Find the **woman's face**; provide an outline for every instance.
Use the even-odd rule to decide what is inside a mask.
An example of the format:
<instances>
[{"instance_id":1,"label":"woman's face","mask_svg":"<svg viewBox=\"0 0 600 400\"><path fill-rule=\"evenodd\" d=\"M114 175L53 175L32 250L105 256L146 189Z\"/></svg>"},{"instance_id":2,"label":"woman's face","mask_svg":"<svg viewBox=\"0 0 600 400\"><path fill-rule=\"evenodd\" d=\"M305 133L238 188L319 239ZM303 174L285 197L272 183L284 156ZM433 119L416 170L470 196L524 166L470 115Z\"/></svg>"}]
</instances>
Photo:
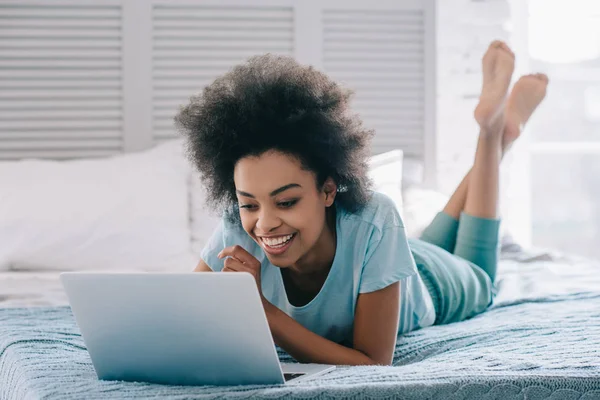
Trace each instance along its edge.
<instances>
[{"instance_id":1,"label":"woman's face","mask_svg":"<svg viewBox=\"0 0 600 400\"><path fill-rule=\"evenodd\" d=\"M238 161L234 170L234 179L242 224L244 229L262 248L272 264L279 267L288 267L294 265L303 257L313 249L327 228L326 217L326 208L332 205L335 197L335 184L329 178L323 188L317 188L316 174L303 168L299 160L292 156L276 151L269 151L259 156L246 157Z\"/></svg>"}]
</instances>

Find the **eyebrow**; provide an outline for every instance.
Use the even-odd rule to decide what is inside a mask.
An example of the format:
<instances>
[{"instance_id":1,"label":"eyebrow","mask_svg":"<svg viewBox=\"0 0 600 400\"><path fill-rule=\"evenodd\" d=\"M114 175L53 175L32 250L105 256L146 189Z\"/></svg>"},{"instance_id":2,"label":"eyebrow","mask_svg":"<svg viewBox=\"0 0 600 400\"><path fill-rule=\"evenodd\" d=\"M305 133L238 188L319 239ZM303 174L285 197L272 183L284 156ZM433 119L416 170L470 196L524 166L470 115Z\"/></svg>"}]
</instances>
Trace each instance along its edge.
<instances>
[{"instance_id":1,"label":"eyebrow","mask_svg":"<svg viewBox=\"0 0 600 400\"><path fill-rule=\"evenodd\" d=\"M291 188L293 188L297 187L301 188L301 185L300 185L296 183L290 183L272 191L270 194L271 197L275 196ZM255 198L255 196L249 193L243 191L237 190L236 191L237 193L241 195L246 197Z\"/></svg>"}]
</instances>

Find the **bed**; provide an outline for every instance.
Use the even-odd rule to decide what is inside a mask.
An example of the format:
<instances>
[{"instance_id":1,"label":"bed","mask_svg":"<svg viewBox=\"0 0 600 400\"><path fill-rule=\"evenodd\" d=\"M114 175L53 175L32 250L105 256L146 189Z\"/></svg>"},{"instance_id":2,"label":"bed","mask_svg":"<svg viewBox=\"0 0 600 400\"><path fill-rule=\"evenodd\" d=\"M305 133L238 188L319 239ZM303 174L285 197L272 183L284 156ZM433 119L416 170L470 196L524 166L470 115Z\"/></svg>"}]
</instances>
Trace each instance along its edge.
<instances>
[{"instance_id":1,"label":"bed","mask_svg":"<svg viewBox=\"0 0 600 400\"><path fill-rule=\"evenodd\" d=\"M356 60L362 69L378 70L364 79L362 73L345 83L362 87L390 80L388 69L406 71L390 89L400 91L407 85L407 93L390 106L391 98L373 102L367 89L361 109L381 134L376 144L380 151L399 146L425 168L414 181L435 181L437 147L435 137L435 6L433 1L398 1L351 5L337 1L307 2L306 7L291 7L287 1L253 1L237 11L221 6L222 1L172 1L134 2L89 0L85 5L59 0L53 2L32 0L23 5L21 1L5 1L4 13L18 30L26 25L39 27L48 49L59 58L71 54L69 37L53 42L52 26L70 24L73 18L84 22L58 33L75 35L74 49L95 48L99 29L110 50L96 54L97 65L69 61L48 63L46 56L35 57L26 52L13 53L6 73L20 80L35 79L49 86L42 91L11 89L23 103L11 101L9 113L22 104L13 122L2 127L7 145L0 149L0 160L15 160L0 167L0 399L217 398L261 398L552 399L600 399L600 262L504 245L499 278L499 295L490 311L469 321L412 332L399 339L392 367L341 367L331 374L306 382L273 387L170 387L148 384L98 381L58 279L59 270L130 269L163 270L166 266L179 265L183 271L192 269L215 221L202 211L203 195L196 190L187 165L167 147L138 154L133 153L175 137L171 118L190 93L180 87L202 87L193 74L181 74L179 62L206 69L206 73L246 54L246 48L273 47L261 37L271 37L274 29L282 34L281 47L305 62L320 64L334 76L351 77L356 68L335 58L340 51ZM384 162L381 168L389 170L378 189L397 199L410 235L416 235L428 218L417 217L419 207L437 210L442 199L395 196L399 184L386 176L399 177L400 167ZM145 30L177 24L188 16L207 16L237 26L240 16L254 22L244 35L244 54L237 54L229 30L217 39L201 24L185 24L176 31L161 28L146 36ZM405 26L398 54L409 48L409 60L389 58L389 41L380 57L364 57L362 41L355 41L355 30L366 12L369 22L371 54L378 54L372 43L389 38L390 27ZM178 37L208 39L219 51L167 54L173 33ZM95 91L100 97L52 84L55 77L96 88L99 73L107 83L107 92ZM13 48L21 50L24 41L41 36L5 35L1 37ZM323 24L325 42L314 46L321 35L304 35L305 29L318 30L313 24ZM134 21L145 29L132 29L126 22ZM49 160L19 163L24 157ZM111 160L85 160L114 154ZM325 18L306 18L317 11ZM92 111L71 113L73 107ZM319 55L307 49L325 49ZM82 159L61 164L52 161ZM404 112L412 118L396 118ZM282 351L281 360L291 360ZM44 199L40 205L30 199Z\"/></svg>"},{"instance_id":2,"label":"bed","mask_svg":"<svg viewBox=\"0 0 600 400\"><path fill-rule=\"evenodd\" d=\"M445 326L436 326L409 333L398 340L392 367L341 367L331 373L308 381L277 386L213 387L177 387L138 383L98 381L88 354L58 282L58 275L50 273L0 273L1 300L0 305L0 399L60 399L159 398L178 399L201 398L312 398L493 399L600 399L600 262L541 251L525 251L513 243L503 246L498 286L500 292L493 306L485 313L470 320ZM285 361L294 361L280 350L280 358Z\"/></svg>"}]
</instances>

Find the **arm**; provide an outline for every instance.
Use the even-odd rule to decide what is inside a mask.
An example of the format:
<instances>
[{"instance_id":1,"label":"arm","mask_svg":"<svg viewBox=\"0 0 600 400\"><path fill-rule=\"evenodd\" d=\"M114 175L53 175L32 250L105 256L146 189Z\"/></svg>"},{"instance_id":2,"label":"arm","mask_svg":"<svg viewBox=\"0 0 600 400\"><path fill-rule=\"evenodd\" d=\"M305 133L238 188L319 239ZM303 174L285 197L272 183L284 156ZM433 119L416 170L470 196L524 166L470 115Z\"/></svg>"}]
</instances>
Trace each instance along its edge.
<instances>
[{"instance_id":1,"label":"arm","mask_svg":"<svg viewBox=\"0 0 600 400\"><path fill-rule=\"evenodd\" d=\"M276 343L300 362L308 362L328 364L351 365L363 365L378 364L375 360L370 358L367 352L348 348L328 340L307 329L269 302L261 295L264 307L273 337ZM397 283L389 287L374 293L360 295L357 302L355 326L356 333L356 324L360 323L358 318L363 319L363 324L374 324L365 326L361 330L363 337L366 327L371 326L377 326L375 321L369 321L365 319L365 312L369 312L370 307L378 305L377 297L382 297L381 292L385 292ZM193 272L212 272L211 268L201 259ZM380 347L378 342L374 342L372 347ZM371 347L367 344L364 348L368 351ZM375 353L379 355L379 350L374 349ZM396 313L395 320L397 325L398 318ZM380 301L387 301L385 298Z\"/></svg>"},{"instance_id":2,"label":"arm","mask_svg":"<svg viewBox=\"0 0 600 400\"><path fill-rule=\"evenodd\" d=\"M261 290L260 275L261 263L240 246L232 246L222 250L217 257L225 259L223 272L247 272L254 276L274 341L298 361L303 362L344 365L372 365L376 364L391 365L396 340L399 318L400 285L398 281L381 288L370 290L368 284L364 293L358 296L354 318L354 326L353 349L343 346L322 337L307 329L265 299ZM196 268L202 270L203 264Z\"/></svg>"},{"instance_id":3,"label":"arm","mask_svg":"<svg viewBox=\"0 0 600 400\"><path fill-rule=\"evenodd\" d=\"M200 260L193 272L212 272L212 270L201 258Z\"/></svg>"},{"instance_id":4,"label":"arm","mask_svg":"<svg viewBox=\"0 0 600 400\"><path fill-rule=\"evenodd\" d=\"M397 334L398 324L400 285L396 282L383 289L373 292L359 295L355 314L354 329L354 348L349 348L330 341L310 331L283 312L268 302L264 302L267 319L276 344L282 348L300 362L345 365L391 365Z\"/></svg>"}]
</instances>

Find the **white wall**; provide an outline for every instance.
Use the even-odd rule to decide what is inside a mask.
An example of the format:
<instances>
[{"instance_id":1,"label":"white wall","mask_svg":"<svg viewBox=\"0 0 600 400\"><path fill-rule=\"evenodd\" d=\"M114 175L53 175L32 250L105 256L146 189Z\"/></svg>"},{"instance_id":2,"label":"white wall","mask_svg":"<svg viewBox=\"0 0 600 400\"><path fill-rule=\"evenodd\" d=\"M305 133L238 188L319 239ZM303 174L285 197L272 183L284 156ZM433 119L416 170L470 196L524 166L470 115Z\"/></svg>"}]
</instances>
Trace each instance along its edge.
<instances>
[{"instance_id":1,"label":"white wall","mask_svg":"<svg viewBox=\"0 0 600 400\"><path fill-rule=\"evenodd\" d=\"M478 132L478 128L473 116L473 111L477 103L481 87L481 58L490 42L496 39L509 41L510 33L507 29L507 24L510 20L510 12L507 0L438 0L437 21L438 105L437 137L438 158L438 181L439 189L448 194L452 192L472 163Z\"/></svg>"},{"instance_id":2,"label":"white wall","mask_svg":"<svg viewBox=\"0 0 600 400\"><path fill-rule=\"evenodd\" d=\"M481 59L490 42L497 39L507 42L515 52L517 57L513 82L522 74L526 72L528 68L526 26L522 15L525 10L520 0L437 0L437 8L437 178L438 189L450 196L472 164L478 133L478 127L473 117L481 87ZM531 242L530 197L526 133L504 160L501 173L501 213L504 227L508 229L515 239L526 245Z\"/></svg>"}]
</instances>

